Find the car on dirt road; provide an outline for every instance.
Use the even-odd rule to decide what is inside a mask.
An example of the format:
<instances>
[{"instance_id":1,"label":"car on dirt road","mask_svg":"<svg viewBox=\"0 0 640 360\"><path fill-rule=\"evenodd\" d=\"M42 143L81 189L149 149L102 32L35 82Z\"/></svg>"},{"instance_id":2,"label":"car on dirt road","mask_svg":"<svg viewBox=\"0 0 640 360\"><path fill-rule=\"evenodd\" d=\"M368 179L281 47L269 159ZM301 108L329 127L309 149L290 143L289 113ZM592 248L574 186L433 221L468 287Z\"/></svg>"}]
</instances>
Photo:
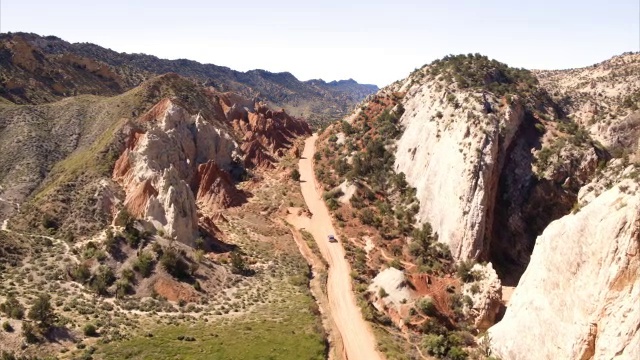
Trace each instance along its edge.
<instances>
[{"instance_id":1,"label":"car on dirt road","mask_svg":"<svg viewBox=\"0 0 640 360\"><path fill-rule=\"evenodd\" d=\"M329 236L328 234L328 241L331 242L338 242L334 235L330 234Z\"/></svg>"}]
</instances>

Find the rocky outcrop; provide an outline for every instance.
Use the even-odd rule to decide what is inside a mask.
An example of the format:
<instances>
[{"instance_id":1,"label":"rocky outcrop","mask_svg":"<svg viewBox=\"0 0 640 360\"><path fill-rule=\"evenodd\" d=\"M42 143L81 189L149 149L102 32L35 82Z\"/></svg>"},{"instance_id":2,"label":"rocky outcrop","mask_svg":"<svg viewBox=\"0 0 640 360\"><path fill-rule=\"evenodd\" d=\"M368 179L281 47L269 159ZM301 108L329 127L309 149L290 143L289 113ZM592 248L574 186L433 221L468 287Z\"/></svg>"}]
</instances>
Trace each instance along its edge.
<instances>
[{"instance_id":1,"label":"rocky outcrop","mask_svg":"<svg viewBox=\"0 0 640 360\"><path fill-rule=\"evenodd\" d=\"M500 280L491 263L486 265L476 264L471 269L476 280L470 283L465 283L462 288L463 295L469 296L472 301L472 306L465 306L464 310L467 315L474 319L474 326L480 330L485 330L495 323L496 318L500 311L502 306L502 288Z\"/></svg>"},{"instance_id":2,"label":"rocky outcrop","mask_svg":"<svg viewBox=\"0 0 640 360\"><path fill-rule=\"evenodd\" d=\"M482 94L460 92L456 95L438 89L437 83L428 81L420 86L409 87L404 105L405 111L400 120L405 127L404 133L397 144L395 167L397 172L405 172L408 183L417 188L417 196L420 202L419 221L430 223L439 236L439 240L449 245L453 255L458 259L479 258L487 253L488 245L485 241L486 225L491 223L492 209L500 171L500 158L512 140L524 117L524 110L517 103L501 113L486 113ZM491 107L496 108L499 100L490 95L486 97ZM458 103L467 103L467 107L459 107Z\"/></svg>"},{"instance_id":3,"label":"rocky outcrop","mask_svg":"<svg viewBox=\"0 0 640 360\"><path fill-rule=\"evenodd\" d=\"M180 176L177 170L172 166L167 169L163 170L162 178L158 181L158 194L149 198L145 213L145 218L149 220L157 228L163 228L167 235L179 241L192 246L196 237L198 236L198 222L197 209L194 196L189 186Z\"/></svg>"},{"instance_id":4,"label":"rocky outcrop","mask_svg":"<svg viewBox=\"0 0 640 360\"><path fill-rule=\"evenodd\" d=\"M199 204L207 210L237 205L242 201L229 175L224 169L230 167L239 157L238 145L222 126L204 118L199 114L193 115L177 102L170 99L164 99L142 116L138 124L140 128L131 129L124 151L116 162L112 177L124 188L126 195L125 205L131 214L148 221L158 229L162 229L168 235L186 244L191 244L198 235L198 210L196 204L196 195Z\"/></svg>"},{"instance_id":5,"label":"rocky outcrop","mask_svg":"<svg viewBox=\"0 0 640 360\"><path fill-rule=\"evenodd\" d=\"M232 94L226 93L213 96L219 100L227 118L242 141L242 149L245 155L244 164L247 167L269 168L274 166L275 159L283 156L292 149L296 149L295 138L310 135L311 131L307 123L303 120L292 117L283 110L274 112L261 102L256 102L252 105L246 100L236 99Z\"/></svg>"},{"instance_id":6,"label":"rocky outcrop","mask_svg":"<svg viewBox=\"0 0 640 360\"><path fill-rule=\"evenodd\" d=\"M494 351L499 356L506 359L535 359L546 358L569 359L633 359L640 358L640 268L640 200L637 183L625 180L594 199L577 213L568 215L551 223L537 240L529 265L513 295L503 320L489 330Z\"/></svg>"},{"instance_id":7,"label":"rocky outcrop","mask_svg":"<svg viewBox=\"0 0 640 360\"><path fill-rule=\"evenodd\" d=\"M213 161L208 161L207 163L198 165L198 171L196 180L197 196L196 200L200 209L209 213L213 213L218 210L242 204L246 199L245 195L240 191L236 189L229 173L223 170Z\"/></svg>"},{"instance_id":8,"label":"rocky outcrop","mask_svg":"<svg viewBox=\"0 0 640 360\"><path fill-rule=\"evenodd\" d=\"M201 227L208 234L214 236L220 233L211 219L221 209L239 205L246 201L246 194L236 188L230 172L240 167L271 167L277 158L294 148L296 137L311 133L308 125L302 120L292 118L283 111L274 111L232 93L218 93L208 90L206 97L213 102L207 112L218 119L205 119L200 113L192 114L178 100L166 98L140 117L139 121L129 131L124 150L114 166L113 177L124 188L126 195L125 205L132 214L141 219L145 219L168 235L188 244L192 243ZM226 129L236 132L236 136L243 140L241 147Z\"/></svg>"}]
</instances>

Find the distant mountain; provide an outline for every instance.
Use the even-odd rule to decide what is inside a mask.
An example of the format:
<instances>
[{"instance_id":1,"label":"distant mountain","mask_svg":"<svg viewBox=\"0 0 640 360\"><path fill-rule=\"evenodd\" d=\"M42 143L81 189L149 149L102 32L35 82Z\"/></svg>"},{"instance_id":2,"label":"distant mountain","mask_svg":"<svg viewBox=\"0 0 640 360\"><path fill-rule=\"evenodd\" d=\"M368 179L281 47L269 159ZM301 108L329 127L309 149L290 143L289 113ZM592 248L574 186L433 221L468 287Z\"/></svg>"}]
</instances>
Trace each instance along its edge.
<instances>
[{"instance_id":1,"label":"distant mountain","mask_svg":"<svg viewBox=\"0 0 640 360\"><path fill-rule=\"evenodd\" d=\"M352 79L328 82L320 80L300 81L290 73L273 73L263 70L254 70L242 72L211 64L202 64L188 59L168 60L149 55L120 53L89 43L70 43L54 36L43 36L25 33L0 34L0 96L18 104L38 104L52 102L67 96L83 94L106 95L117 95L138 85L143 81L158 75L172 72L195 80L218 91L232 91L250 98L257 98L268 102L272 107L283 108L290 114L304 117L315 125L340 118L352 110L357 103L378 90L378 86L359 84Z\"/></svg>"}]
</instances>

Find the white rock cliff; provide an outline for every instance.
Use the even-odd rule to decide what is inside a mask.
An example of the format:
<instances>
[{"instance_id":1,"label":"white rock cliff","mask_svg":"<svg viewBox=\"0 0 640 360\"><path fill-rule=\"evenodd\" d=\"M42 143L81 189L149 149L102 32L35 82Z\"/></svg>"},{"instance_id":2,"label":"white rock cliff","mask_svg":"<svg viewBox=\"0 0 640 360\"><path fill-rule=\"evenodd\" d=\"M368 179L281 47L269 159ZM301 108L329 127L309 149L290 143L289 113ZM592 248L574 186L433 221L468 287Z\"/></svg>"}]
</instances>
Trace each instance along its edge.
<instances>
[{"instance_id":1,"label":"white rock cliff","mask_svg":"<svg viewBox=\"0 0 640 360\"><path fill-rule=\"evenodd\" d=\"M524 114L521 107L516 105L500 114L485 113L481 93L462 92L449 93L445 90L439 90L432 80L409 88L403 104L405 111L400 120L405 129L397 144L395 167L397 172L404 172L408 183L416 188L420 206L418 216L419 222L430 222L440 241L448 244L454 257L458 259L477 258L487 249L484 239L488 218L491 214L500 170L500 149L506 147L513 137L514 132L523 120ZM457 106L445 99L455 93ZM498 100L488 95L488 102L497 107Z\"/></svg>"},{"instance_id":2,"label":"white rock cliff","mask_svg":"<svg viewBox=\"0 0 640 360\"><path fill-rule=\"evenodd\" d=\"M637 184L625 180L597 197L578 212L552 222L537 240L529 265L513 295L504 318L489 330L494 352L503 359L640 359L640 196Z\"/></svg>"}]
</instances>

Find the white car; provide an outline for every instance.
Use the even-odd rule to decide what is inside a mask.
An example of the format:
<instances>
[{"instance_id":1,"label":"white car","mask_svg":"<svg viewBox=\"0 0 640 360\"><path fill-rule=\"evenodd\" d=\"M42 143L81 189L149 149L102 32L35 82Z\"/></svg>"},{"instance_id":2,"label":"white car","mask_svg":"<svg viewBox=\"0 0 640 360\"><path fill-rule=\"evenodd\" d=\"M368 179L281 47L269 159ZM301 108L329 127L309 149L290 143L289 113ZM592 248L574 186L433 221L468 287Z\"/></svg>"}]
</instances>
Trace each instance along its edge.
<instances>
[{"instance_id":1,"label":"white car","mask_svg":"<svg viewBox=\"0 0 640 360\"><path fill-rule=\"evenodd\" d=\"M329 236L328 234L328 241L331 242L338 242L334 235L330 234Z\"/></svg>"}]
</instances>

